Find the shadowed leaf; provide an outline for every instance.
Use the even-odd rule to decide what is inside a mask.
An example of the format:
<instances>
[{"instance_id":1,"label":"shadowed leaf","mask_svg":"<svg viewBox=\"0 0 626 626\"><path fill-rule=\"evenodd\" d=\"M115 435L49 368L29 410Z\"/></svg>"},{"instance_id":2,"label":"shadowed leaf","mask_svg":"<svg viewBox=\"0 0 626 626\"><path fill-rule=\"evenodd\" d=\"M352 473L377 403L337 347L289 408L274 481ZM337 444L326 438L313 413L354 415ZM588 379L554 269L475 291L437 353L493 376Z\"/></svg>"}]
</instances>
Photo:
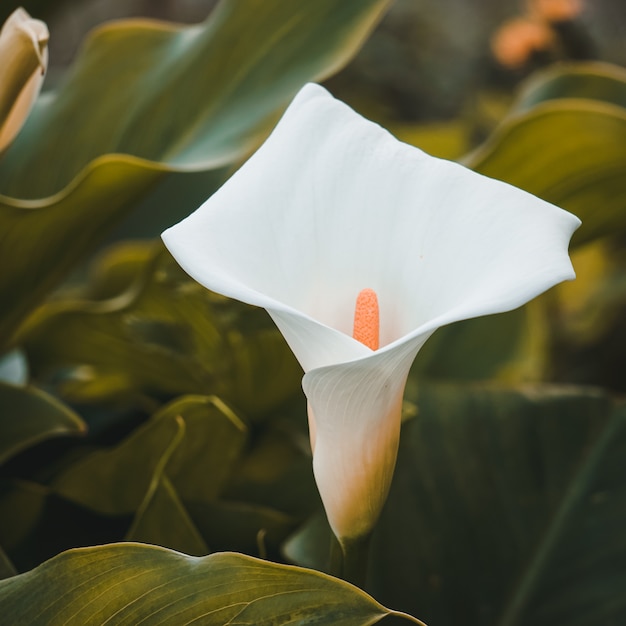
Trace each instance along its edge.
<instances>
[{"instance_id":1,"label":"shadowed leaf","mask_svg":"<svg viewBox=\"0 0 626 626\"><path fill-rule=\"evenodd\" d=\"M67 435L75 436L85 434L87 425L69 408L56 399L42 391L33 387L20 387L0 382L0 464L28 447L50 438Z\"/></svg>"},{"instance_id":2,"label":"shadowed leaf","mask_svg":"<svg viewBox=\"0 0 626 626\"><path fill-rule=\"evenodd\" d=\"M246 429L228 407L215 398L190 396L182 398L169 404L117 446L107 450L100 450L82 458L59 475L52 485L56 492L66 498L99 512L115 515L135 513L158 472L159 464L179 431L178 415L184 419L186 427L184 437L168 461L167 472L181 498L195 498L209 501L217 497L228 477L246 439Z\"/></svg>"},{"instance_id":3,"label":"shadowed leaf","mask_svg":"<svg viewBox=\"0 0 626 626\"><path fill-rule=\"evenodd\" d=\"M54 302L44 306L27 327L23 339L36 375L63 372L70 375L64 390L72 399L92 402L110 399L122 393L137 392L159 394L214 393L253 415L266 412L299 391L302 371L277 329L265 312L211 293L190 279L161 247L157 245L143 266L133 257L130 246L124 246L122 258L114 250L111 255L120 265L103 258L96 291L127 283L127 289L109 300ZM136 254L141 255L146 249L140 245ZM107 279L107 269L114 275ZM135 280L127 276L134 272ZM125 270L124 259L129 259Z\"/></svg>"},{"instance_id":4,"label":"shadowed leaf","mask_svg":"<svg viewBox=\"0 0 626 626\"><path fill-rule=\"evenodd\" d=\"M418 415L403 426L398 461L389 498L372 539L367 590L386 603L422 615L428 623L449 626L461 623L473 626L532 626L618 624L626 620L626 600L621 591L626 584L626 489L623 477L623 461L626 450L626 412L601 391L563 387L529 387L517 390L480 386L422 385L417 396ZM331 534L323 515L313 519L285 545L289 557L303 565L326 568Z\"/></svg>"}]
</instances>

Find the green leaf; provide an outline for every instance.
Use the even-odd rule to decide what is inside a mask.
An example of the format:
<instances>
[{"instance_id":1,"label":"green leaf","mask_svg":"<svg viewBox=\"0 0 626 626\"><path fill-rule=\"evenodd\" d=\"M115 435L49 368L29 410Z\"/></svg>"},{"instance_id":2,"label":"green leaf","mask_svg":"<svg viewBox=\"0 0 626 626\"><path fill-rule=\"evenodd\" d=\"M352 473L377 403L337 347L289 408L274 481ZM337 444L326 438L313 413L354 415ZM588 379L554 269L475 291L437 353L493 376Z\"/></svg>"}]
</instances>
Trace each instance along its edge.
<instances>
[{"instance_id":1,"label":"green leaf","mask_svg":"<svg viewBox=\"0 0 626 626\"><path fill-rule=\"evenodd\" d=\"M529 307L523 307L510 312L466 320L438 329L420 352L412 369L413 374L430 379L467 380L483 380L496 377L500 374L509 374L513 367L520 376L530 372L538 377L542 371L535 361L530 368L522 359L522 352L528 345L532 336L529 320Z\"/></svg>"},{"instance_id":2,"label":"green leaf","mask_svg":"<svg viewBox=\"0 0 626 626\"><path fill-rule=\"evenodd\" d=\"M568 387L533 386L516 390L474 385L441 385L421 386L417 396L418 416L403 425L397 466L389 498L372 539L367 590L386 604L421 614L427 623L449 626L461 623L473 626L532 626L620 624L626 621L626 542L623 530L626 525L626 485L623 469L626 446L626 406L615 406L603 391ZM286 545L288 556L307 566L326 567L330 531L324 518L317 517Z\"/></svg>"},{"instance_id":3,"label":"green leaf","mask_svg":"<svg viewBox=\"0 0 626 626\"><path fill-rule=\"evenodd\" d=\"M442 386L423 388L418 397L419 416L403 429L397 472L387 506L374 539L371 587L378 597L408 611L418 607L427 620L442 626L460 623L505 626L516 624L588 626L592 624L622 623L626 618L626 599L620 590L626 585L626 546L622 529L626 526L626 483L623 478L623 459L626 452L626 413L623 408L614 409L603 392L568 388L530 388L518 391Z\"/></svg>"},{"instance_id":4,"label":"green leaf","mask_svg":"<svg viewBox=\"0 0 626 626\"><path fill-rule=\"evenodd\" d=\"M215 502L186 502L186 508L200 532L212 551L232 550L266 558L268 553L278 556L280 545L294 529L296 525L295 519L273 509L246 503L219 500Z\"/></svg>"},{"instance_id":5,"label":"green leaf","mask_svg":"<svg viewBox=\"0 0 626 626\"><path fill-rule=\"evenodd\" d=\"M55 398L34 387L22 387L0 382L0 404L2 408L0 416L0 464L13 456L37 443L54 437L84 435L86 431L86 426L79 416Z\"/></svg>"},{"instance_id":6,"label":"green leaf","mask_svg":"<svg viewBox=\"0 0 626 626\"><path fill-rule=\"evenodd\" d=\"M57 194L41 200L16 200L0 195L0 226L4 234L4 242L0 252L0 262L11 271L4 271L0 276L0 298L7 303L0 314L0 345L6 344L23 319L68 272L76 262L93 251L94 245L134 204L164 174L161 166L147 166L131 156L106 157L86 167L73 183ZM7 161L3 159L1 172Z\"/></svg>"},{"instance_id":7,"label":"green leaf","mask_svg":"<svg viewBox=\"0 0 626 626\"><path fill-rule=\"evenodd\" d=\"M573 236L572 245L580 245L597 238L622 232L626 229L626 175L626 107L591 100L557 99L541 103L522 113L509 117L480 148L465 159L465 164L479 172L522 188L577 215L584 223Z\"/></svg>"},{"instance_id":8,"label":"green leaf","mask_svg":"<svg viewBox=\"0 0 626 626\"><path fill-rule=\"evenodd\" d=\"M61 554L32 571L0 582L0 611L8 623L90 626L113 620L118 624L196 623L219 626L226 624L307 624L315 622L345 626L364 626L376 623L386 616L399 614L384 607L358 589L344 582L319 573L294 567L278 565L232 553L220 553L201 558L189 556L157 547L128 543L73 550ZM407 620L420 624L419 620L404 615Z\"/></svg>"},{"instance_id":9,"label":"green leaf","mask_svg":"<svg viewBox=\"0 0 626 626\"><path fill-rule=\"evenodd\" d=\"M126 540L133 540L148 543L152 543L195 555L203 555L208 553L208 549L201 536L191 520L178 496L174 487L165 474L165 470L172 455L184 439L185 429L185 423L181 417L176 417L178 429L172 441L157 464L151 483L145 496L126 535Z\"/></svg>"},{"instance_id":10,"label":"green leaf","mask_svg":"<svg viewBox=\"0 0 626 626\"><path fill-rule=\"evenodd\" d=\"M161 475L149 491L125 537L126 541L138 541L144 543L151 543L172 549L192 555L205 555L210 552L205 541L178 495L170 480L165 475Z\"/></svg>"},{"instance_id":11,"label":"green leaf","mask_svg":"<svg viewBox=\"0 0 626 626\"><path fill-rule=\"evenodd\" d=\"M0 345L5 344L21 321L118 220L168 172L217 169L241 159L259 143L288 102L305 82L322 78L339 69L354 54L388 5L390 0L366 0L357 3L320 0L314 3L296 3L286 0L223 0L205 23L187 28L143 20L115 23L99 28L88 40L67 81L57 91L40 98L20 135L3 156L0 173L0 228L4 234L0 265L13 269L0 275L0 299L12 303L0 316Z\"/></svg>"},{"instance_id":12,"label":"green leaf","mask_svg":"<svg viewBox=\"0 0 626 626\"><path fill-rule=\"evenodd\" d=\"M179 418L186 423L185 436L167 463L167 473L181 498L211 501L219 495L239 456L246 439L246 429L232 411L218 399L212 397L190 396L174 401L162 409L145 424L136 430L116 447L91 453L70 466L55 479L53 486L57 493L70 500L99 512L112 515L136 513L155 476L159 474L159 465L179 431Z\"/></svg>"},{"instance_id":13,"label":"green leaf","mask_svg":"<svg viewBox=\"0 0 626 626\"><path fill-rule=\"evenodd\" d=\"M596 100L622 107L626 107L626 72L624 68L606 63L592 62L582 63L560 64L550 67L533 75L525 84L515 103L514 110L518 112L526 111L541 103L551 100L569 98Z\"/></svg>"},{"instance_id":14,"label":"green leaf","mask_svg":"<svg viewBox=\"0 0 626 626\"><path fill-rule=\"evenodd\" d=\"M120 540L128 528L130 521L129 517L119 517L101 516L59 497L48 488L32 481L19 479L2 479L0 483L0 544L15 565L18 571L26 571L67 549L77 546L106 543Z\"/></svg>"},{"instance_id":15,"label":"green leaf","mask_svg":"<svg viewBox=\"0 0 626 626\"><path fill-rule=\"evenodd\" d=\"M50 490L35 483L24 481L3 481L0 485L0 541L4 549L10 553L29 542L34 543L33 538L44 516ZM40 535L37 540L41 541Z\"/></svg>"},{"instance_id":16,"label":"green leaf","mask_svg":"<svg viewBox=\"0 0 626 626\"><path fill-rule=\"evenodd\" d=\"M225 499L249 503L277 510L297 518L306 517L318 508L320 503L319 494L313 478L311 453L308 432L294 432L294 426L303 425L306 430L306 406L304 396L293 406L285 417L286 422L281 422L277 419L269 422L266 429L255 437L250 448L240 461L234 471L223 495Z\"/></svg>"},{"instance_id":17,"label":"green leaf","mask_svg":"<svg viewBox=\"0 0 626 626\"><path fill-rule=\"evenodd\" d=\"M171 394L214 393L254 416L274 408L299 391L302 371L284 340L265 311L235 302L208 291L190 279L159 244L143 268L134 260L124 269L104 256L99 282L109 284L103 289L110 290L112 281L129 281L129 288L109 300L53 302L45 306L31 321L22 338L35 375L70 373L63 394L74 400L92 402L109 400L125 393ZM132 256L129 246L124 246L124 256ZM136 275L135 281L124 278L133 271ZM115 270L115 278L105 277ZM136 254L145 252L141 246Z\"/></svg>"}]
</instances>

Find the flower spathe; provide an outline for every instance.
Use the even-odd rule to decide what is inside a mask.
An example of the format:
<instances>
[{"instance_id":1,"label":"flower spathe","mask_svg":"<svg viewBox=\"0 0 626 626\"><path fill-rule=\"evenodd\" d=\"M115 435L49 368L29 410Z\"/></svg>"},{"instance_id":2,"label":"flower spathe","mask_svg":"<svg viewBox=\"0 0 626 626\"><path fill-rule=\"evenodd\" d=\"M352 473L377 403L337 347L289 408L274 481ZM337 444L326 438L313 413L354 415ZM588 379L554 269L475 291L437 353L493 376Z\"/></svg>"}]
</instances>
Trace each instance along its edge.
<instances>
[{"instance_id":1,"label":"flower spathe","mask_svg":"<svg viewBox=\"0 0 626 626\"><path fill-rule=\"evenodd\" d=\"M269 138L229 181L190 216L163 234L164 242L181 266L197 281L212 290L268 310L304 369L303 388L308 400L314 474L331 527L341 542L366 535L376 522L388 493L397 455L402 399L409 368L422 345L438 327L459 320L515 308L557 283L574 277L567 251L570 238L580 221L570 214L509 185L482 176L454 163L437 159L399 141L377 125L366 120L317 85L308 84L300 91ZM356 299L363 289L374 290L379 304L379 349L373 350L352 337Z\"/></svg>"},{"instance_id":2,"label":"flower spathe","mask_svg":"<svg viewBox=\"0 0 626 626\"><path fill-rule=\"evenodd\" d=\"M39 93L47 67L48 57L47 45L49 35L46 23L32 18L24 9L18 8L9 17L0 30L0 154L12 142L24 123Z\"/></svg>"}]
</instances>

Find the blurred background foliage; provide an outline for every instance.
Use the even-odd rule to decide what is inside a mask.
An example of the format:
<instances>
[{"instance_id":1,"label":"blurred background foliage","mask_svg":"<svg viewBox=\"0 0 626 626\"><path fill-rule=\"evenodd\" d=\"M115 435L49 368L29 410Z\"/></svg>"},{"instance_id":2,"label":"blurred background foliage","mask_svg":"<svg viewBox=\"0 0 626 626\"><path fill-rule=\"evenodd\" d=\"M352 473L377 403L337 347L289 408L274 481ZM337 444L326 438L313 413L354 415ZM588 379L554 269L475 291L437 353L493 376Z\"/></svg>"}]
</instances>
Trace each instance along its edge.
<instances>
[{"instance_id":1,"label":"blurred background foliage","mask_svg":"<svg viewBox=\"0 0 626 626\"><path fill-rule=\"evenodd\" d=\"M626 14L621 0L568 1L422 0L331 2L290 9L281 1L226 0L212 14L213 1L32 0L23 6L49 24L51 64L46 89L23 132L0 161L0 225L2 229L0 339L0 578L28 570L68 548L124 540L144 541L198 556L226 549L327 570L330 537L313 480L300 369L266 313L205 291L186 276L154 237L198 206L260 142L303 81L324 79L333 93L410 143L530 191L579 215L584 221L571 246L578 280L558 287L515 312L464 322L438 331L418 356L407 387L402 445L391 496L374 537L367 590L383 603L436 624L616 624L626 620L626 504L624 407L620 396L626 389L626 254ZM198 24L192 31L155 23L107 28L79 48L88 30L111 18L140 16ZM0 21L18 5L2 2ZM303 19L288 22L291 9Z\"/></svg>"}]
</instances>

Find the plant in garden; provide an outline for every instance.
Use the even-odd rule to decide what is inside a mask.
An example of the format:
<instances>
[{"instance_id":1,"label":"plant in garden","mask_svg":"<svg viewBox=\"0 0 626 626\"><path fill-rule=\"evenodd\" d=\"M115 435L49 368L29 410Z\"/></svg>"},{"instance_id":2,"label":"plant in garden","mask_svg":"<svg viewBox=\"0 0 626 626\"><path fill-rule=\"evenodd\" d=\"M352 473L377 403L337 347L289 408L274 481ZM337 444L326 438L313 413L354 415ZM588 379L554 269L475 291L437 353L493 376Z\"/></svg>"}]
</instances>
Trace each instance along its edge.
<instances>
[{"instance_id":1,"label":"plant in garden","mask_svg":"<svg viewBox=\"0 0 626 626\"><path fill-rule=\"evenodd\" d=\"M321 623L362 626L395 617L423 623L386 606L424 618L432 626L538 626L622 623L626 614L624 528L626 524L626 414L624 402L604 389L549 385L554 366L580 340L593 347L608 318L620 322L623 266L615 265L610 283L601 264L590 277L581 261L599 240L607 260L626 227L626 76L622 68L596 63L553 67L529 81L498 128L458 165L433 158L394 139L313 84L304 88L265 145L194 215L165 236L190 273L211 288L269 311L208 291L183 271L159 240L124 241L101 253L86 276L81 265L110 227L132 216L112 238L152 237L194 210L264 139L303 84L323 80L351 58L391 1L222 0L204 23L188 27L143 20L104 25L89 36L75 64L50 92L37 100L22 129L0 157L0 442L0 622L32 624L171 623ZM5 53L22 51L30 64L0 99L4 112L30 78L40 83L46 32L20 13L23 27L4 27L0 77L6 77ZM467 117L449 121L462 138L452 152L442 126L399 125L378 108L381 122L406 142L457 158L472 147ZM519 306L573 272L565 249L578 220L555 206L580 216L584 225L572 237L578 280ZM590 310L578 309L588 330L583 338L567 307L582 294ZM567 363L582 382L598 367L593 358ZM581 3L531 2L542 11ZM559 348L553 342L563 312L567 323ZM303 365L310 429L308 446L303 374L288 345ZM76 279L45 300L71 271ZM450 322L518 307L508 314ZM5 46L10 29L20 44ZM342 564L336 532L348 556ZM351 85L345 74L332 88Z\"/></svg>"},{"instance_id":2,"label":"plant in garden","mask_svg":"<svg viewBox=\"0 0 626 626\"><path fill-rule=\"evenodd\" d=\"M410 367L419 349L437 328L456 321L515 308L557 283L574 277L567 251L570 237L580 223L578 218L527 193L472 172L459 165L434 158L397 140L377 125L365 120L318 86L309 84L301 90L267 141L228 182L197 211L162 235L166 245L183 268L204 287L268 310L304 369L303 386L307 399L314 474L330 525L342 548L346 567L354 576L360 567L353 563L355 547L369 535L378 518L390 487L398 449L403 392Z\"/></svg>"}]
</instances>

